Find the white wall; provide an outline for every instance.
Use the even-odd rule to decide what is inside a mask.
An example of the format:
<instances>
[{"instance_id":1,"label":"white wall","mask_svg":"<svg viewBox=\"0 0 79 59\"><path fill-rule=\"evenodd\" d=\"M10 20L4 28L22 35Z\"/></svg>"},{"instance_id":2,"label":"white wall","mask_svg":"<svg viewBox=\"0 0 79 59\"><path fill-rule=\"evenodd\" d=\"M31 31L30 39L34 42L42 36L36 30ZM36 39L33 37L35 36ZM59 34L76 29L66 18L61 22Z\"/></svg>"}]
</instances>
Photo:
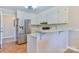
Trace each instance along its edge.
<instances>
[{"instance_id":1,"label":"white wall","mask_svg":"<svg viewBox=\"0 0 79 59\"><path fill-rule=\"evenodd\" d=\"M70 34L69 45L70 46L74 48L78 48L79 50L79 7L77 6L73 6L75 7L69 7L69 28L73 30L69 32L71 33Z\"/></svg>"},{"instance_id":2,"label":"white wall","mask_svg":"<svg viewBox=\"0 0 79 59\"><path fill-rule=\"evenodd\" d=\"M14 37L14 30L13 25L13 21L15 18L15 11L8 9L6 9L0 8L0 10L2 13L1 17L2 16L1 20L2 18L2 29L3 33L2 31L2 37L5 38L9 38Z\"/></svg>"},{"instance_id":3,"label":"white wall","mask_svg":"<svg viewBox=\"0 0 79 59\"><path fill-rule=\"evenodd\" d=\"M79 29L79 25L78 27L79 23L79 7L73 6L75 7L69 7L69 24L72 29Z\"/></svg>"},{"instance_id":4,"label":"white wall","mask_svg":"<svg viewBox=\"0 0 79 59\"><path fill-rule=\"evenodd\" d=\"M15 30L14 25L15 16L9 15L3 15L3 38L13 38L15 33L14 34Z\"/></svg>"}]
</instances>

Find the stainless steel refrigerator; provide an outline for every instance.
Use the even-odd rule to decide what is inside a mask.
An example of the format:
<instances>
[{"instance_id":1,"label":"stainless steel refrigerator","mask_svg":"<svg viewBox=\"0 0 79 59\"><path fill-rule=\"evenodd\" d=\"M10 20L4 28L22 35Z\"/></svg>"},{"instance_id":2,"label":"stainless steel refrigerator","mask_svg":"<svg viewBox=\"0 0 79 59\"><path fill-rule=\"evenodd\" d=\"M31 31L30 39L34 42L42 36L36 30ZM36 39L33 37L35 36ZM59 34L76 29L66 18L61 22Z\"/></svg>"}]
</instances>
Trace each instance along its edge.
<instances>
[{"instance_id":1,"label":"stainless steel refrigerator","mask_svg":"<svg viewBox=\"0 0 79 59\"><path fill-rule=\"evenodd\" d=\"M29 19L25 19L21 21L19 21L21 20L17 18L16 21L16 43L18 44L22 44L27 43L27 34L30 34L31 32L31 20Z\"/></svg>"}]
</instances>

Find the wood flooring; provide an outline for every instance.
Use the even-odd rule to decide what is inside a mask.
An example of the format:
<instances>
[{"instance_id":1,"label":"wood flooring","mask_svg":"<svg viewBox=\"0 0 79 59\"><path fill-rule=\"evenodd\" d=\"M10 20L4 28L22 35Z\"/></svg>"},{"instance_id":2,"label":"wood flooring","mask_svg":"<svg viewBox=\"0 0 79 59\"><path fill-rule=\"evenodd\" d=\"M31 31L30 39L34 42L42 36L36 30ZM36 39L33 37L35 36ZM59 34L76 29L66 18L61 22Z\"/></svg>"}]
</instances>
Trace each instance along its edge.
<instances>
[{"instance_id":1,"label":"wood flooring","mask_svg":"<svg viewBox=\"0 0 79 59\"><path fill-rule=\"evenodd\" d=\"M3 45L1 49L0 48L0 53L27 53L27 44L23 44L19 45L15 43L17 42L13 41L13 39L4 39L3 41ZM79 53L79 52L69 49L64 52L65 53ZM44 49L46 47L43 43L42 46ZM55 52L56 54L57 50L55 50L54 52L53 50L53 54ZM50 52L49 51L49 53L50 53Z\"/></svg>"},{"instance_id":2,"label":"wood flooring","mask_svg":"<svg viewBox=\"0 0 79 59\"><path fill-rule=\"evenodd\" d=\"M0 50L1 53L26 53L27 51L27 47L26 49L27 45L25 44L23 44L19 45L14 42L16 41L11 41L9 42L10 39L5 39L3 42L3 46Z\"/></svg>"}]
</instances>

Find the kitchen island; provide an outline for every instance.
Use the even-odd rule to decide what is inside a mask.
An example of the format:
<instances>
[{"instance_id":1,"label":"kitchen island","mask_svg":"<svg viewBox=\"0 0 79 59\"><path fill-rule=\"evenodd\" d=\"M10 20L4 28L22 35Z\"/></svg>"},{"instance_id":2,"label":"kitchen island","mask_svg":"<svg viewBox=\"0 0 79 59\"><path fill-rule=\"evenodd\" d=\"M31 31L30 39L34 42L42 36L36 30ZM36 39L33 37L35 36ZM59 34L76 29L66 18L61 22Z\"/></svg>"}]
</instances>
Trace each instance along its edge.
<instances>
[{"instance_id":1,"label":"kitchen island","mask_svg":"<svg viewBox=\"0 0 79 59\"><path fill-rule=\"evenodd\" d=\"M27 52L31 52L36 53L36 52L41 53L39 52L43 53L48 52L49 53L50 52L54 53L59 52L57 53L62 52L67 48L68 40L68 31L66 30L62 31L39 31L33 34L28 34L27 43Z\"/></svg>"}]
</instances>

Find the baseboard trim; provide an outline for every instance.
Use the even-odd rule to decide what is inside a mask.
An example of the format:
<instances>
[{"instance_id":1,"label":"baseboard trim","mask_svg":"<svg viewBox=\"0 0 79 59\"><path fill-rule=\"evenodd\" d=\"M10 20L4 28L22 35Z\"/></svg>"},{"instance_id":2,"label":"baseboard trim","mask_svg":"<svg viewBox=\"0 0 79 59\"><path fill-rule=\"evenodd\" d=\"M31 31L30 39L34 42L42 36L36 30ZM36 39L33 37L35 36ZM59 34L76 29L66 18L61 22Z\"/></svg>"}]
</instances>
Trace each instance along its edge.
<instances>
[{"instance_id":1,"label":"baseboard trim","mask_svg":"<svg viewBox=\"0 0 79 59\"><path fill-rule=\"evenodd\" d=\"M14 36L11 36L7 37L3 37L3 39L11 39L16 38Z\"/></svg>"},{"instance_id":2,"label":"baseboard trim","mask_svg":"<svg viewBox=\"0 0 79 59\"><path fill-rule=\"evenodd\" d=\"M7 37L3 38L3 41L8 40L10 40L5 42L6 43L12 42L16 42L16 41L15 37Z\"/></svg>"},{"instance_id":3,"label":"baseboard trim","mask_svg":"<svg viewBox=\"0 0 79 59\"><path fill-rule=\"evenodd\" d=\"M2 35L3 38L11 38L16 36L14 35L10 35L6 36Z\"/></svg>"}]
</instances>

